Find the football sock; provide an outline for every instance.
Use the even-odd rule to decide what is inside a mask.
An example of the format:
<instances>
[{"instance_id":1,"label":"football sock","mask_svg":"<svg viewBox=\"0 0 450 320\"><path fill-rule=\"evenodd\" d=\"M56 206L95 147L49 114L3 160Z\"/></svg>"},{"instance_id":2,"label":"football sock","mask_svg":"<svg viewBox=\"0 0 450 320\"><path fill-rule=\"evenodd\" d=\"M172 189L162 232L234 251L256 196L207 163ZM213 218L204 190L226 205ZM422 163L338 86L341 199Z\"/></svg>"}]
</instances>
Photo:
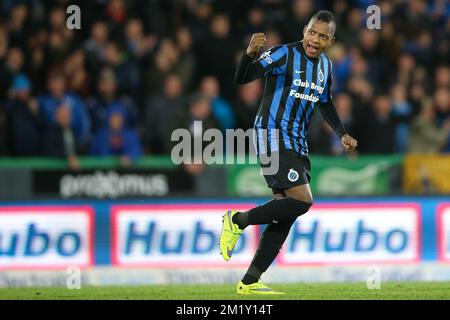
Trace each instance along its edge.
<instances>
[{"instance_id":1,"label":"football sock","mask_svg":"<svg viewBox=\"0 0 450 320\"><path fill-rule=\"evenodd\" d=\"M296 219L297 218L290 218L292 219L281 220L276 223L269 224L265 229L259 242L259 246L251 263L242 281L245 285L257 282L263 273L267 270L278 254L283 244L287 237L292 226Z\"/></svg>"},{"instance_id":2,"label":"football sock","mask_svg":"<svg viewBox=\"0 0 450 320\"><path fill-rule=\"evenodd\" d=\"M252 265L251 264L249 268L247 271L242 280L243 284L247 285L258 282L259 279L262 273L262 272Z\"/></svg>"},{"instance_id":3,"label":"football sock","mask_svg":"<svg viewBox=\"0 0 450 320\"><path fill-rule=\"evenodd\" d=\"M270 224L274 221L291 220L307 212L312 204L310 203L290 198L277 199L279 200L274 199L262 205L245 212L240 212L234 215L232 220L242 229L243 229L249 225Z\"/></svg>"},{"instance_id":4,"label":"football sock","mask_svg":"<svg viewBox=\"0 0 450 320\"><path fill-rule=\"evenodd\" d=\"M244 229L249 225L248 220L248 214L245 212L237 212L232 218L232 222L238 225L239 228L243 230Z\"/></svg>"}]
</instances>

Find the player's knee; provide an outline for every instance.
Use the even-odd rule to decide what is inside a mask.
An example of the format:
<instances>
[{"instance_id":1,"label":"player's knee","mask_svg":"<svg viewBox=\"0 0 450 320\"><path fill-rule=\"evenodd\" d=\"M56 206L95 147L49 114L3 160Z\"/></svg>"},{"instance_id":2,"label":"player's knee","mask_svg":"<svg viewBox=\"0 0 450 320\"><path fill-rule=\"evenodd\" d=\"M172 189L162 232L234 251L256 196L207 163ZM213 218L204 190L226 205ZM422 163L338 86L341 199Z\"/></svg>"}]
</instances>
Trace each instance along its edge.
<instances>
[{"instance_id":1,"label":"player's knee","mask_svg":"<svg viewBox=\"0 0 450 320\"><path fill-rule=\"evenodd\" d=\"M313 203L312 204L312 199L309 201L298 200L293 198L287 198L289 205L293 210L292 212L295 212L295 216L297 217L302 215L306 213L309 210Z\"/></svg>"}]
</instances>

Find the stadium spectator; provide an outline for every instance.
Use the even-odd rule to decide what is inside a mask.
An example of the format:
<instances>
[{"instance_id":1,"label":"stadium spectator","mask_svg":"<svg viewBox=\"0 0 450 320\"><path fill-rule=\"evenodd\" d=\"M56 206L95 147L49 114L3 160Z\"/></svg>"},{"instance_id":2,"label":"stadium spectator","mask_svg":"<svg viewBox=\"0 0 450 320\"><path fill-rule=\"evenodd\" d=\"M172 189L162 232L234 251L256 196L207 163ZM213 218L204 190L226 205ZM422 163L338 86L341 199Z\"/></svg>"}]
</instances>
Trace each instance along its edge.
<instances>
[{"instance_id":1,"label":"stadium spectator","mask_svg":"<svg viewBox=\"0 0 450 320\"><path fill-rule=\"evenodd\" d=\"M198 63L195 54L193 50L193 44L192 35L188 28L182 27L177 30L176 35L176 44L179 51L179 61L178 74L181 78L185 89L190 90L192 89L194 80L197 78L197 74L196 70L198 67Z\"/></svg>"},{"instance_id":2,"label":"stadium spectator","mask_svg":"<svg viewBox=\"0 0 450 320\"><path fill-rule=\"evenodd\" d=\"M365 126L364 130L359 133L361 135L360 140L359 149L360 153L375 154L391 154L395 152L395 121L391 114L392 106L392 102L389 96L385 95L380 95L375 98L373 106L367 114L368 118L364 122Z\"/></svg>"},{"instance_id":3,"label":"stadium spectator","mask_svg":"<svg viewBox=\"0 0 450 320\"><path fill-rule=\"evenodd\" d=\"M125 40L126 38L127 49L133 57L139 60L152 51L156 44L157 40L155 36L146 36L144 32L143 25L142 21L138 19L130 19L127 23L125 27Z\"/></svg>"},{"instance_id":4,"label":"stadium spectator","mask_svg":"<svg viewBox=\"0 0 450 320\"><path fill-rule=\"evenodd\" d=\"M36 156L41 154L41 142L44 126L44 122L37 100L31 96L31 83L26 75L22 74L17 74L14 79L12 86L12 98L6 103L9 144L12 155L20 156Z\"/></svg>"},{"instance_id":5,"label":"stadium spectator","mask_svg":"<svg viewBox=\"0 0 450 320\"><path fill-rule=\"evenodd\" d=\"M106 48L109 38L109 32L108 27L106 23L102 21L96 21L92 26L90 30L90 36L84 43L84 49L86 50L88 67L96 74L99 70L101 62L105 60Z\"/></svg>"},{"instance_id":6,"label":"stadium spectator","mask_svg":"<svg viewBox=\"0 0 450 320\"><path fill-rule=\"evenodd\" d=\"M118 82L118 90L120 94L125 94L136 97L139 96L140 84L140 74L137 62L129 55L119 43L115 41L111 41L106 45L104 61L107 66L113 68Z\"/></svg>"},{"instance_id":7,"label":"stadium spectator","mask_svg":"<svg viewBox=\"0 0 450 320\"><path fill-rule=\"evenodd\" d=\"M46 156L66 158L68 161L69 168L75 171L80 170L80 164L78 156L80 145L77 143L75 134L71 124L74 109L72 109L69 105L65 104L54 110L54 123L46 127L43 139L43 154Z\"/></svg>"},{"instance_id":8,"label":"stadium spectator","mask_svg":"<svg viewBox=\"0 0 450 320\"><path fill-rule=\"evenodd\" d=\"M436 119L435 110L431 99L425 99L422 104L422 107L419 115L412 120L410 133L408 143L408 152L413 153L439 153L445 146L448 140L450 129L450 118L443 122L442 127L436 126Z\"/></svg>"},{"instance_id":9,"label":"stadium spectator","mask_svg":"<svg viewBox=\"0 0 450 320\"><path fill-rule=\"evenodd\" d=\"M171 73L179 74L179 50L171 38L163 38L160 42L152 62L145 72L144 89L146 98L156 95L162 91L164 80Z\"/></svg>"},{"instance_id":10,"label":"stadium spectator","mask_svg":"<svg viewBox=\"0 0 450 320\"><path fill-rule=\"evenodd\" d=\"M212 76L206 76L201 80L200 87L200 92L204 95L210 99L213 117L217 120L219 124L219 128L225 133L225 129L234 129L236 122L235 115L232 108L230 104L227 100L220 96L220 85L218 79Z\"/></svg>"},{"instance_id":11,"label":"stadium spectator","mask_svg":"<svg viewBox=\"0 0 450 320\"><path fill-rule=\"evenodd\" d=\"M108 127L108 120L111 114L118 112L122 114L124 126L129 129L136 129L137 125L137 110L134 102L132 98L124 95L118 97L117 90L117 81L113 70L109 68L104 68L100 74L97 83L97 89L98 95L88 100L87 104L92 123L92 130L95 134L99 130Z\"/></svg>"},{"instance_id":12,"label":"stadium spectator","mask_svg":"<svg viewBox=\"0 0 450 320\"><path fill-rule=\"evenodd\" d=\"M78 95L67 91L64 76L60 71L53 71L50 75L47 83L48 89L48 94L45 94L38 97L39 104L44 116L47 126L55 126L58 120L57 115L58 108L65 107L70 108L70 124L75 139L78 146L86 145L89 141L91 132L91 122L85 105ZM66 115L62 115L64 124L65 126Z\"/></svg>"},{"instance_id":13,"label":"stadium spectator","mask_svg":"<svg viewBox=\"0 0 450 320\"><path fill-rule=\"evenodd\" d=\"M394 117L398 119L397 124L395 128L395 148L396 152L401 153L406 152L407 148L408 138L409 132L409 120L414 116L414 111L412 105L407 101L406 90L405 86L401 84L397 84L392 87L391 93L392 105L392 113Z\"/></svg>"},{"instance_id":14,"label":"stadium spectator","mask_svg":"<svg viewBox=\"0 0 450 320\"><path fill-rule=\"evenodd\" d=\"M450 91L446 88L442 87L437 89L434 93L433 100L434 106L437 113L437 123L440 127L444 127L445 123L450 120ZM449 154L450 150L450 135L446 146L444 147L443 151Z\"/></svg>"},{"instance_id":15,"label":"stadium spectator","mask_svg":"<svg viewBox=\"0 0 450 320\"><path fill-rule=\"evenodd\" d=\"M241 128L245 130L252 128L254 123L255 115L258 109L262 93L262 80L257 80L241 86L239 88L237 101L234 104L234 110L236 115L237 121L237 128Z\"/></svg>"},{"instance_id":16,"label":"stadium spectator","mask_svg":"<svg viewBox=\"0 0 450 320\"><path fill-rule=\"evenodd\" d=\"M217 14L212 18L210 26L210 35L200 43L197 52L201 64L199 64L199 71L200 77L210 75L214 76L219 80L222 93L223 96L228 99L232 99L234 94L235 87L233 80L235 67L234 62L235 61L234 57L238 48L230 33L231 26L228 15L223 14Z\"/></svg>"},{"instance_id":17,"label":"stadium spectator","mask_svg":"<svg viewBox=\"0 0 450 320\"><path fill-rule=\"evenodd\" d=\"M0 66L0 101L4 101L8 96L8 89L11 87L14 77L21 72L24 64L24 58L23 53L21 49L16 47L11 47L8 51L6 59Z\"/></svg>"},{"instance_id":18,"label":"stadium spectator","mask_svg":"<svg viewBox=\"0 0 450 320\"><path fill-rule=\"evenodd\" d=\"M312 14L314 9L314 5L312 0L292 0L291 10L288 11L288 17L285 18L281 24L280 29L282 34L283 42L289 43L290 42L298 41L299 35L303 26L307 24Z\"/></svg>"},{"instance_id":19,"label":"stadium spectator","mask_svg":"<svg viewBox=\"0 0 450 320\"><path fill-rule=\"evenodd\" d=\"M27 40L27 34L26 21L28 14L28 8L25 4L17 3L12 9L7 23L7 27L9 32L9 42L11 46L15 46L23 48L26 44Z\"/></svg>"},{"instance_id":20,"label":"stadium spectator","mask_svg":"<svg viewBox=\"0 0 450 320\"><path fill-rule=\"evenodd\" d=\"M65 79L68 79L67 84L68 90L73 92L77 94L84 99L90 96L91 92L90 80L87 72L85 68L86 63L84 50L80 49L77 49L66 58L64 64L64 69Z\"/></svg>"},{"instance_id":21,"label":"stadium spectator","mask_svg":"<svg viewBox=\"0 0 450 320\"><path fill-rule=\"evenodd\" d=\"M335 42L335 44L328 50L328 54L330 58L333 62L333 69L334 73L333 84L334 93L336 94L341 92L345 90L345 85L347 82L351 72L351 65L352 61L350 56L346 50L343 44L339 42Z\"/></svg>"},{"instance_id":22,"label":"stadium spectator","mask_svg":"<svg viewBox=\"0 0 450 320\"><path fill-rule=\"evenodd\" d=\"M171 134L177 129L186 129L189 131L191 139L191 162L194 162L194 157L203 156L194 152L194 139L199 139L203 142L202 151L205 146L202 136L203 133L198 130L195 126L195 121L202 126L203 132L209 129L218 129L218 122L213 118L210 99L206 96L199 93L195 93L190 97L187 111L175 115L172 119L169 129L166 136L167 137L164 141L169 144L167 148L170 154L172 148L179 142L175 141L171 141ZM192 163L186 165L185 168L190 174L198 174L202 172L205 166Z\"/></svg>"},{"instance_id":23,"label":"stadium spectator","mask_svg":"<svg viewBox=\"0 0 450 320\"><path fill-rule=\"evenodd\" d=\"M163 93L159 95L150 97L146 103L145 108L145 117L143 125L144 129L144 133L143 138L145 149L148 153L155 154L160 154L169 153L169 150L165 147L167 146L166 139L171 139L167 134L167 129L172 119L184 111L185 99L183 92L183 84L179 76L175 74L169 74L164 81Z\"/></svg>"},{"instance_id":24,"label":"stadium spectator","mask_svg":"<svg viewBox=\"0 0 450 320\"><path fill-rule=\"evenodd\" d=\"M138 135L136 131L125 127L123 114L120 112L112 112L108 118L108 126L99 130L94 136L90 151L91 155L98 156L118 156L122 166L129 166L141 156L141 147Z\"/></svg>"}]
</instances>

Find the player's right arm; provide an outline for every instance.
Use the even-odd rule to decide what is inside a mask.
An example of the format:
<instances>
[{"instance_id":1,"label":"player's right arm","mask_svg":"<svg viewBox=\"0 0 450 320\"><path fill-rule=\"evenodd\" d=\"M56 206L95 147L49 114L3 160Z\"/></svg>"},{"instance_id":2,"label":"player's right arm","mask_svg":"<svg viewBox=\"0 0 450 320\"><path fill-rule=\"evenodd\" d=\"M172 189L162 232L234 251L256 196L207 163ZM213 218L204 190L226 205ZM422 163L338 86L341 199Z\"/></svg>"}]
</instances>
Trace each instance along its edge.
<instances>
[{"instance_id":1,"label":"player's right arm","mask_svg":"<svg viewBox=\"0 0 450 320\"><path fill-rule=\"evenodd\" d=\"M252 35L249 45L240 60L235 73L235 81L240 84L245 84L266 75L274 69L274 68L282 66L286 61L286 53L282 45L278 45L267 50L261 55L259 59L255 60L254 59L262 48L264 47L267 40L264 33L256 33Z\"/></svg>"}]
</instances>

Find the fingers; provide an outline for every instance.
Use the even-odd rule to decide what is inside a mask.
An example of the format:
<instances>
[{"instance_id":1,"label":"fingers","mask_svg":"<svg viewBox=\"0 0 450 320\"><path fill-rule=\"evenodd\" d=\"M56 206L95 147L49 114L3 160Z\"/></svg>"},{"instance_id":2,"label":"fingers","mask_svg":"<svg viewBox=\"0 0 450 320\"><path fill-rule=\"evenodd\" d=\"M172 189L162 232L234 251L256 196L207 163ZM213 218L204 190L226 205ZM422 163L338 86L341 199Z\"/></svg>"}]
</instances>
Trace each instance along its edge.
<instances>
[{"instance_id":1,"label":"fingers","mask_svg":"<svg viewBox=\"0 0 450 320\"><path fill-rule=\"evenodd\" d=\"M357 140L350 136L345 136L342 142L344 149L346 152L350 152L354 150L358 145Z\"/></svg>"},{"instance_id":2,"label":"fingers","mask_svg":"<svg viewBox=\"0 0 450 320\"><path fill-rule=\"evenodd\" d=\"M256 52L263 48L265 45L267 41L266 35L263 33L256 33L252 35L252 36L249 47L251 52Z\"/></svg>"}]
</instances>

